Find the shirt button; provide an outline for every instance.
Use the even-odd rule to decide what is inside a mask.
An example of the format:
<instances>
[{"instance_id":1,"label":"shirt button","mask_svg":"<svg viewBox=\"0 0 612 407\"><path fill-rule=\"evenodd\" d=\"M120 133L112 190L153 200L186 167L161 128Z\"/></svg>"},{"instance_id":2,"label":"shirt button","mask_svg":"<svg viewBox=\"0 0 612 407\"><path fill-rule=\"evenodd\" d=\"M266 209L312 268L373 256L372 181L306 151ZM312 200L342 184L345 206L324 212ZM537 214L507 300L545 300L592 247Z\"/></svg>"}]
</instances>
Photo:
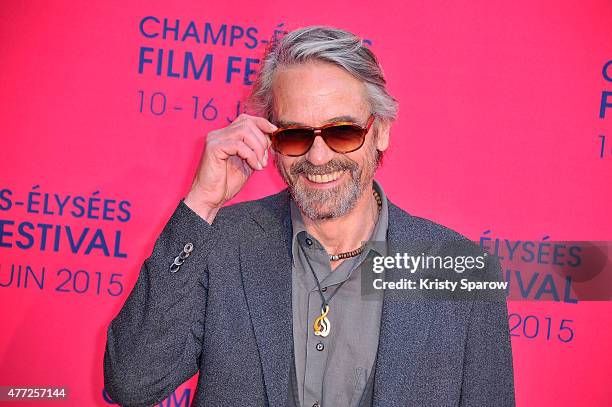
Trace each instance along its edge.
<instances>
[{"instance_id":1,"label":"shirt button","mask_svg":"<svg viewBox=\"0 0 612 407\"><path fill-rule=\"evenodd\" d=\"M327 291L327 287L322 287L321 290L321 292L326 292Z\"/></svg>"},{"instance_id":2,"label":"shirt button","mask_svg":"<svg viewBox=\"0 0 612 407\"><path fill-rule=\"evenodd\" d=\"M306 238L305 240L307 244L307 245L311 246L313 243L313 242L310 238Z\"/></svg>"},{"instance_id":3,"label":"shirt button","mask_svg":"<svg viewBox=\"0 0 612 407\"><path fill-rule=\"evenodd\" d=\"M320 342L316 344L316 350L321 351L323 351L325 347L323 343L321 342Z\"/></svg>"},{"instance_id":4,"label":"shirt button","mask_svg":"<svg viewBox=\"0 0 612 407\"><path fill-rule=\"evenodd\" d=\"M320 407L320 404L317 402L316 402L311 406L314 407Z\"/></svg>"}]
</instances>

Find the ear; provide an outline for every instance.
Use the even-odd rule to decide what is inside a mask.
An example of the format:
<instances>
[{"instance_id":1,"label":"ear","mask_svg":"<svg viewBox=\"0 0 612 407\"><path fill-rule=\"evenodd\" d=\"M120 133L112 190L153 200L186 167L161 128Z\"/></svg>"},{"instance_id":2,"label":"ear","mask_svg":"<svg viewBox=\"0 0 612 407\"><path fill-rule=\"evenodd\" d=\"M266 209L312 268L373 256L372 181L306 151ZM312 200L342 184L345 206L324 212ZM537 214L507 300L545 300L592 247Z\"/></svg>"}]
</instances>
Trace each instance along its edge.
<instances>
[{"instance_id":1,"label":"ear","mask_svg":"<svg viewBox=\"0 0 612 407\"><path fill-rule=\"evenodd\" d=\"M377 133L376 142L376 146L379 151L384 151L388 148L390 140L389 141L390 133L391 121L382 119L377 119L376 128Z\"/></svg>"}]
</instances>

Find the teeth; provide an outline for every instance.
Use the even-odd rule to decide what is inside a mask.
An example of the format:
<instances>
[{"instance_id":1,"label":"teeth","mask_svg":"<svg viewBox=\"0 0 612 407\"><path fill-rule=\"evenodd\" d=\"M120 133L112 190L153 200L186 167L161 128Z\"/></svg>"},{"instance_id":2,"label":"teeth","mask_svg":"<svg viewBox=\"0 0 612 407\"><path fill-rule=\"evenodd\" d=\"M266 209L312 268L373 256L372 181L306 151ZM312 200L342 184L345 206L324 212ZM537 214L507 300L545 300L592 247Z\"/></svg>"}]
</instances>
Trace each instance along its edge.
<instances>
[{"instance_id":1,"label":"teeth","mask_svg":"<svg viewBox=\"0 0 612 407\"><path fill-rule=\"evenodd\" d=\"M342 175L343 171L336 171L334 172L322 175L316 174L317 175L308 174L307 177L311 182L320 183L324 183L333 181L337 179Z\"/></svg>"}]
</instances>

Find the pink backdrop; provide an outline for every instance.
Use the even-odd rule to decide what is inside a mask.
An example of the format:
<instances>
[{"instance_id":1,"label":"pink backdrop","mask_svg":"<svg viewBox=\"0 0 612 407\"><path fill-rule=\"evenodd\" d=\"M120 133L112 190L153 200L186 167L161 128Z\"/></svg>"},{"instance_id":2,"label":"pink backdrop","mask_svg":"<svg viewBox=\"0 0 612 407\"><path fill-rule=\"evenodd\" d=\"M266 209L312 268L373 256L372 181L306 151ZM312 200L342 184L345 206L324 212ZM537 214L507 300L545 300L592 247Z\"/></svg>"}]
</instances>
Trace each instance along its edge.
<instances>
[{"instance_id":1,"label":"pink backdrop","mask_svg":"<svg viewBox=\"0 0 612 407\"><path fill-rule=\"evenodd\" d=\"M378 178L392 200L411 213L438 221L477 240L489 229L489 237L519 240L607 240L611 239L612 111L612 86L612 47L612 4L608 1L378 1L310 1L298 4L272 0L264 2L158 1L52 1L3 2L0 8L1 101L0 198L0 386L67 386L71 405L108 405L103 393L102 362L107 325L120 309L165 222L189 187L207 131L223 126L236 115L238 101L246 95L245 70L256 70L265 43L275 32L306 25L325 24L348 29L369 40L386 73L391 92L400 101L400 115L392 130L392 144ZM552 323L552 335L517 326L512 337L517 406L612 405L611 302L510 301L509 310L518 319ZM236 200L255 199L277 191L284 186L272 167L252 178ZM164 406L184 404L196 387L193 379L180 387ZM557 330L564 319L571 321L572 340L560 341ZM162 38L164 19L169 27L180 26ZM198 80L190 64L205 67ZM164 58L157 73L160 49Z\"/></svg>"}]
</instances>

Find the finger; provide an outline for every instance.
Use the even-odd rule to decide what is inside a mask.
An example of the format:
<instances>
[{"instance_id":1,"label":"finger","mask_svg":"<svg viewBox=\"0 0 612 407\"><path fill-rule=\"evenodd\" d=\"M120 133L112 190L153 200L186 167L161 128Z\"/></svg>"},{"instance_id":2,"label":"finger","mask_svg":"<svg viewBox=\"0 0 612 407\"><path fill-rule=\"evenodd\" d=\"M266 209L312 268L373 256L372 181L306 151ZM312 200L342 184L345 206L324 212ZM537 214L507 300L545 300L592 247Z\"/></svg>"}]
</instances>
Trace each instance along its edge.
<instances>
[{"instance_id":1,"label":"finger","mask_svg":"<svg viewBox=\"0 0 612 407\"><path fill-rule=\"evenodd\" d=\"M278 127L266 119L262 117L254 116L252 116L251 119L257 126L261 131L268 134L273 132L277 130L279 128Z\"/></svg>"},{"instance_id":2,"label":"finger","mask_svg":"<svg viewBox=\"0 0 612 407\"><path fill-rule=\"evenodd\" d=\"M266 148L258 138L256 134L255 135L252 131L245 134L242 141L254 151L256 155L258 162L264 166L265 166L264 159L264 155Z\"/></svg>"},{"instance_id":3,"label":"finger","mask_svg":"<svg viewBox=\"0 0 612 407\"><path fill-rule=\"evenodd\" d=\"M258 157L265 166L267 160L266 160L264 156L265 151L271 146L271 142L270 137L261 131L252 121L248 121L248 125L252 133L251 133L259 145L261 149L257 149Z\"/></svg>"},{"instance_id":4,"label":"finger","mask_svg":"<svg viewBox=\"0 0 612 407\"><path fill-rule=\"evenodd\" d=\"M264 154L265 150L268 146L268 142L266 137L259 128L257 128L249 119L242 122L235 124L230 131L229 130L225 138L233 140L245 142L250 148L254 150L257 156L257 160L264 166L265 166Z\"/></svg>"},{"instance_id":5,"label":"finger","mask_svg":"<svg viewBox=\"0 0 612 407\"><path fill-rule=\"evenodd\" d=\"M254 117L245 113L240 113L232 122L232 124L237 123L239 123L252 117Z\"/></svg>"},{"instance_id":6,"label":"finger","mask_svg":"<svg viewBox=\"0 0 612 407\"><path fill-rule=\"evenodd\" d=\"M256 128L264 134L267 141L267 146L270 147L271 141L269 135L270 134L278 129L278 127L264 118L256 116L252 116L245 113L241 113L232 123L231 126L238 128L246 123L254 123Z\"/></svg>"},{"instance_id":7,"label":"finger","mask_svg":"<svg viewBox=\"0 0 612 407\"><path fill-rule=\"evenodd\" d=\"M221 158L226 159L231 156L237 156L246 161L249 166L254 170L259 170L263 169L263 168L257 157L255 151L242 141L236 140L226 140L220 147L220 151L226 156Z\"/></svg>"}]
</instances>

